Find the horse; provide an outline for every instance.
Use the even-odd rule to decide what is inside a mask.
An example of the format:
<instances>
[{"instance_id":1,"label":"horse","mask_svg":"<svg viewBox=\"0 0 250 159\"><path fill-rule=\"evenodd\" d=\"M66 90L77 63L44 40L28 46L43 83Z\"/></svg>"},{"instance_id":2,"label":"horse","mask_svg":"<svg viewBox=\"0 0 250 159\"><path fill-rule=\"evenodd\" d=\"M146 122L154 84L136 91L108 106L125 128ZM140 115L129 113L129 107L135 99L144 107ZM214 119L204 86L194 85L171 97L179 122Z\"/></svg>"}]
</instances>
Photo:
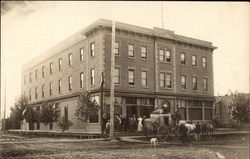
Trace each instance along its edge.
<instances>
[{"instance_id":1,"label":"horse","mask_svg":"<svg viewBox=\"0 0 250 159\"><path fill-rule=\"evenodd\" d=\"M201 130L202 136L205 136L212 137L214 132L215 127L214 126L212 123L203 123L201 126Z\"/></svg>"},{"instance_id":2,"label":"horse","mask_svg":"<svg viewBox=\"0 0 250 159\"><path fill-rule=\"evenodd\" d=\"M181 127L179 126L184 125L187 129L187 134L189 134L195 132L196 126L192 121L179 120L178 126Z\"/></svg>"}]
</instances>

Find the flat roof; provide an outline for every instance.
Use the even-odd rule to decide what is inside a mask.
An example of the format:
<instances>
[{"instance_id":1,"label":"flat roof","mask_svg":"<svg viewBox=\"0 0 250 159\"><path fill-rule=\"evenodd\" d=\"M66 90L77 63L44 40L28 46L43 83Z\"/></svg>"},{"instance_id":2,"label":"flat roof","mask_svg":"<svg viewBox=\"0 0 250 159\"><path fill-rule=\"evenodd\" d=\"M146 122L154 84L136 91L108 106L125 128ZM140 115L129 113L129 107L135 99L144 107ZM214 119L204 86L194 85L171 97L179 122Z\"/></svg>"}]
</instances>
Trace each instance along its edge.
<instances>
[{"instance_id":1,"label":"flat roof","mask_svg":"<svg viewBox=\"0 0 250 159\"><path fill-rule=\"evenodd\" d=\"M77 43L86 39L85 35L94 29L100 26L107 27L112 27L112 21L107 19L99 19L90 25L86 27L69 37L62 41L43 53L33 59L29 62L23 65L22 70L23 71L27 70L37 65L51 57L56 55L62 51ZM217 48L213 46L211 42L201 40L175 34L174 31L172 31L160 28L155 27L152 29L147 28L129 24L124 23L116 21L116 29L125 30L138 33L159 37L172 40L186 43L204 47L212 49L216 49Z\"/></svg>"}]
</instances>

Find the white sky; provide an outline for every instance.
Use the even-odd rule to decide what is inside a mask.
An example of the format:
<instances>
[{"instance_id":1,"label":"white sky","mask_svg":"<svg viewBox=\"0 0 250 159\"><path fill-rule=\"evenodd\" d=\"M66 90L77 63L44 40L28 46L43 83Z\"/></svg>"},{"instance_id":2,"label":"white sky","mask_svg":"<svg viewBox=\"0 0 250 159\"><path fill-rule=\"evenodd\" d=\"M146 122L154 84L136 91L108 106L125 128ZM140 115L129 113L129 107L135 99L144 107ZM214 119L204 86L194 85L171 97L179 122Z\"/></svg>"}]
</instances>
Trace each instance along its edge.
<instances>
[{"instance_id":1,"label":"white sky","mask_svg":"<svg viewBox=\"0 0 250 159\"><path fill-rule=\"evenodd\" d=\"M214 83L215 95L223 95L231 91L239 90L240 92L249 93L249 74L250 32L250 3L246 2L163 2L104 2L89 2L79 1L71 2L67 1L55 2L42 2L35 1L26 3L27 5L23 7L18 6L6 14L1 16L1 83L1 104L3 113L3 105L4 87L7 86L7 112L9 114L9 107L14 105L15 99L19 97L21 93L21 66L62 40L90 24L100 18L105 18L149 28L157 27L161 27L162 22L161 11L161 4L163 3L164 12L163 10L164 28L175 31L175 33L212 42L218 49L214 51ZM6 75L7 81L7 85L4 79Z\"/></svg>"}]
</instances>

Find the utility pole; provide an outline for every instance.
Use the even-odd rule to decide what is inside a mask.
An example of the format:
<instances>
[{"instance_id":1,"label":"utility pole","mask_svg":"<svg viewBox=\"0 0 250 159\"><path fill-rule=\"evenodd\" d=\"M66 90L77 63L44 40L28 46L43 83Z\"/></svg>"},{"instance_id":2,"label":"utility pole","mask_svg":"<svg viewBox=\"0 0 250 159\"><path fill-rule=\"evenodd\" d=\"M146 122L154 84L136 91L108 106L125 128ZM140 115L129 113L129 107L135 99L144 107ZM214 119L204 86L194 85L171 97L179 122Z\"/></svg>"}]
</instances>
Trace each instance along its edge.
<instances>
[{"instance_id":1,"label":"utility pole","mask_svg":"<svg viewBox=\"0 0 250 159\"><path fill-rule=\"evenodd\" d=\"M3 124L3 129L5 134L6 124L6 90L7 84L6 75L5 77L5 86L4 99L4 117L3 120L4 118L3 122L4 120Z\"/></svg>"},{"instance_id":2,"label":"utility pole","mask_svg":"<svg viewBox=\"0 0 250 159\"><path fill-rule=\"evenodd\" d=\"M114 133L114 74L115 58L115 21L112 21L112 33L111 50L111 84L110 101L110 137L109 135L110 140L115 140Z\"/></svg>"},{"instance_id":3,"label":"utility pole","mask_svg":"<svg viewBox=\"0 0 250 159\"><path fill-rule=\"evenodd\" d=\"M161 3L162 16L162 29L164 29L164 24L163 11L163 0Z\"/></svg>"},{"instance_id":4,"label":"utility pole","mask_svg":"<svg viewBox=\"0 0 250 159\"><path fill-rule=\"evenodd\" d=\"M101 94L100 100L101 114L101 121L100 119L101 123L101 135L103 138L104 132L104 128L105 128L103 124L104 120L103 122L103 118L104 112L103 114L104 108L103 109L104 105L103 102L104 104L103 99L104 99L103 96L103 92L104 78L104 74L102 71L101 78L101 84L100 88Z\"/></svg>"}]
</instances>

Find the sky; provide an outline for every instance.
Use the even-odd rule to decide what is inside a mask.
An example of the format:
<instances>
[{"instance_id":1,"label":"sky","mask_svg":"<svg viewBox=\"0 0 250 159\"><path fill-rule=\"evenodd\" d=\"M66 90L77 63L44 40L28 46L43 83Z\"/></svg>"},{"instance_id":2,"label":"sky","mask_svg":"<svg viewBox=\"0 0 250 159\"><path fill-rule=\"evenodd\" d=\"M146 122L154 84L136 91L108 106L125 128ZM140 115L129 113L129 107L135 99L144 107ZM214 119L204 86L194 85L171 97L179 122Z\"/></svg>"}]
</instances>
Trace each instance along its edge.
<instances>
[{"instance_id":1,"label":"sky","mask_svg":"<svg viewBox=\"0 0 250 159\"><path fill-rule=\"evenodd\" d=\"M16 99L20 98L21 92L21 71L23 65L44 52L53 46L76 32L89 25L100 18L104 18L117 21L149 28L158 27L162 27L162 20L163 18L164 29L173 30L177 34L212 42L214 46L219 47L213 52L214 70L214 95L224 95L237 90L244 93L249 93L250 85L249 74L250 60L250 3L246 2L148 2L124 1L113 2L103 1L99 2L73 1L75 2L65 1L47 1L43 2L35 1L28 1L21 4L16 2L8 2L8 10L1 11L1 106L3 115L4 95L4 91L6 86L6 97L7 115L10 111L9 108L14 105Z\"/></svg>"}]
</instances>

